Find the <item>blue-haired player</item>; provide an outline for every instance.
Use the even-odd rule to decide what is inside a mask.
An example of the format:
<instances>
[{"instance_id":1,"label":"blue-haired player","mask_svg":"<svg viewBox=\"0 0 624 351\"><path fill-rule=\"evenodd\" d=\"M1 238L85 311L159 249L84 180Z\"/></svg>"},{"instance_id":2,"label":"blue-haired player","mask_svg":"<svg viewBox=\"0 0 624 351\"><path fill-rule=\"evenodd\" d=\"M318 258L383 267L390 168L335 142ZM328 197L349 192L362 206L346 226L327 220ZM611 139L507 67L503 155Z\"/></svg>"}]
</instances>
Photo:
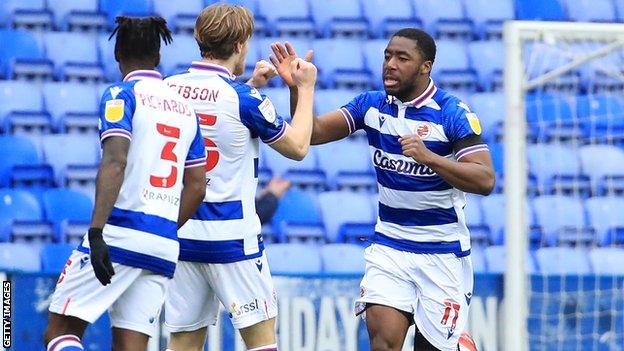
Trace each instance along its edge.
<instances>
[{"instance_id":1,"label":"blue-haired player","mask_svg":"<svg viewBox=\"0 0 624 351\"><path fill-rule=\"evenodd\" d=\"M362 128L366 132L377 177L379 192L379 212L372 245L366 249L366 269L356 307L358 314L365 312L372 351L401 350L409 325L416 323L415 350L458 350L459 339L466 325L473 288L473 274L470 256L470 238L463 211L466 204L464 192L486 195L493 190L495 179L489 152L480 135L481 129L477 116L458 98L436 87L430 76L435 57L436 47L433 38L421 30L408 28L394 34L384 52L383 75L384 91L371 91L363 93L341 108L314 119L311 144L321 144L341 139ZM284 80L293 90L288 63L297 57L294 48L288 44L273 45L274 56L271 60Z\"/></svg>"}]
</instances>

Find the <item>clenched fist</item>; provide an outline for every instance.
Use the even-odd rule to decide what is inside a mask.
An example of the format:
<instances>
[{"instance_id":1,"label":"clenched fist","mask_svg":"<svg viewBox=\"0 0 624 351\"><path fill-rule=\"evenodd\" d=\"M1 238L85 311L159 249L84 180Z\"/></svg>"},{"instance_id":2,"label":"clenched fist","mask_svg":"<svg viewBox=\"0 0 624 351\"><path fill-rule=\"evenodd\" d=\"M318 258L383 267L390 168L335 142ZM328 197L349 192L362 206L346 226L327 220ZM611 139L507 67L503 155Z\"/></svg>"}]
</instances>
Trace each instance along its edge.
<instances>
[{"instance_id":1,"label":"clenched fist","mask_svg":"<svg viewBox=\"0 0 624 351\"><path fill-rule=\"evenodd\" d=\"M295 84L299 88L313 88L316 82L317 73L317 69L315 65L300 58L296 58L291 62L290 67L292 74L292 78Z\"/></svg>"}]
</instances>

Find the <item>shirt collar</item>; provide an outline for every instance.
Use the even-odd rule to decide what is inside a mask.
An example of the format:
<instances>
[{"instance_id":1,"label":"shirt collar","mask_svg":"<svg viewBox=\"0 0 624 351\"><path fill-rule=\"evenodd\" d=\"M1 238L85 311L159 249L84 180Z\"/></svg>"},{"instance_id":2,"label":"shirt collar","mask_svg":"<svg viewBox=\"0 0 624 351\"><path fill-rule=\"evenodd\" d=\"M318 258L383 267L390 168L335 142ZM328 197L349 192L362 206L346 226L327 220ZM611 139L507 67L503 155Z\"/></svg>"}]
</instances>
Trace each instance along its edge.
<instances>
[{"instance_id":1,"label":"shirt collar","mask_svg":"<svg viewBox=\"0 0 624 351\"><path fill-rule=\"evenodd\" d=\"M129 73L124 77L123 81L128 81L146 79L155 79L162 80L163 78L161 74L157 71L153 70L136 70Z\"/></svg>"},{"instance_id":2,"label":"shirt collar","mask_svg":"<svg viewBox=\"0 0 624 351\"><path fill-rule=\"evenodd\" d=\"M432 79L430 78L429 84L422 94L412 100L408 102L402 102L395 97L391 95L387 95L387 99L388 103L393 103L397 105L409 106L410 107L420 108L427 104L437 91L437 88L434 83Z\"/></svg>"},{"instance_id":3,"label":"shirt collar","mask_svg":"<svg viewBox=\"0 0 624 351\"><path fill-rule=\"evenodd\" d=\"M227 78L234 79L236 78L229 69L221 65L206 62L202 61L193 61L188 71L196 71L213 72Z\"/></svg>"}]
</instances>

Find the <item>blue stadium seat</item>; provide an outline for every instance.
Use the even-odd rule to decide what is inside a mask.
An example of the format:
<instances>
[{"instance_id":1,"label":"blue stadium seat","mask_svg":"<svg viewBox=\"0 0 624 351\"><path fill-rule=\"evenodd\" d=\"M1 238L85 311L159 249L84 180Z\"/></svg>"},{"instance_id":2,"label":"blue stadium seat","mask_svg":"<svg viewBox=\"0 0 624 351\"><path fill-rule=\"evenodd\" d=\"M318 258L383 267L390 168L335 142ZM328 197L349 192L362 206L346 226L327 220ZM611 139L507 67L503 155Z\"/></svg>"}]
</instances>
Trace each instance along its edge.
<instances>
[{"instance_id":1,"label":"blue stadium seat","mask_svg":"<svg viewBox=\"0 0 624 351\"><path fill-rule=\"evenodd\" d=\"M491 236L491 243L495 245L502 245L504 241L505 217L505 198L503 194L493 194L481 199L481 207L482 207L484 223L490 227ZM535 222L534 214L528 203L526 204L527 212L527 225L530 226L536 223Z\"/></svg>"},{"instance_id":2,"label":"blue stadium seat","mask_svg":"<svg viewBox=\"0 0 624 351\"><path fill-rule=\"evenodd\" d=\"M324 170L327 176L328 184L333 187L358 189L371 191L378 188L375 176L371 168L370 153L368 144L364 140L351 138L342 140L335 142L317 146L319 166ZM317 93L317 99L322 99Z\"/></svg>"},{"instance_id":3,"label":"blue stadium seat","mask_svg":"<svg viewBox=\"0 0 624 351\"><path fill-rule=\"evenodd\" d=\"M10 235L12 241L18 241L39 242L41 241L48 242L53 240L53 233L52 228L48 223L44 222L43 212L38 199L32 194L26 191L14 189L0 189L0 216L11 221Z\"/></svg>"},{"instance_id":4,"label":"blue stadium seat","mask_svg":"<svg viewBox=\"0 0 624 351\"><path fill-rule=\"evenodd\" d=\"M39 253L32 245L21 243L0 243L0 271L13 271L36 272L40 271L40 260Z\"/></svg>"},{"instance_id":5,"label":"blue stadium seat","mask_svg":"<svg viewBox=\"0 0 624 351\"><path fill-rule=\"evenodd\" d=\"M465 16L462 1L460 0L413 0L414 7L419 18L423 21L424 29L436 37L456 37L467 40L471 40L473 36L473 22Z\"/></svg>"},{"instance_id":6,"label":"blue stadium seat","mask_svg":"<svg viewBox=\"0 0 624 351\"><path fill-rule=\"evenodd\" d=\"M624 198L620 197L613 197L595 197L589 198L586 202L586 207L590 225L596 229L597 235L597 241L599 245L603 245L620 244L624 243L624 217L621 210L624 209Z\"/></svg>"},{"instance_id":7,"label":"blue stadium seat","mask_svg":"<svg viewBox=\"0 0 624 351\"><path fill-rule=\"evenodd\" d=\"M54 168L57 180L57 184L65 185L67 181L77 180L85 181L94 180L97 172L97 164L99 160L99 140L90 136L65 134L58 135L47 135L42 138L42 147L45 157L46 162ZM65 150L59 154L58 150Z\"/></svg>"},{"instance_id":8,"label":"blue stadium seat","mask_svg":"<svg viewBox=\"0 0 624 351\"><path fill-rule=\"evenodd\" d=\"M114 82L123 80L122 79L118 63L115 59L114 50L115 46L115 42L114 38L109 41L109 34L104 34L99 37L97 41L98 45L98 50L101 63L102 63L106 80ZM110 84L106 84L107 87Z\"/></svg>"},{"instance_id":9,"label":"blue stadium seat","mask_svg":"<svg viewBox=\"0 0 624 351\"><path fill-rule=\"evenodd\" d=\"M324 241L325 233L318 207L317 200L314 193L306 192L290 188L280 201L277 209L272 219L272 222L280 237L282 242L286 240L301 241Z\"/></svg>"},{"instance_id":10,"label":"blue stadium seat","mask_svg":"<svg viewBox=\"0 0 624 351\"><path fill-rule=\"evenodd\" d=\"M384 39L375 39L366 41L364 48L364 54L366 62L366 67L372 75L373 79L373 87L377 89L383 89L383 71L384 55L384 51L388 44L388 40Z\"/></svg>"},{"instance_id":11,"label":"blue stadium seat","mask_svg":"<svg viewBox=\"0 0 624 351\"><path fill-rule=\"evenodd\" d=\"M500 189L502 186L502 178L504 174L504 165L503 161L504 153L503 143L491 143L488 145L492 159L494 169L498 177L496 187Z\"/></svg>"},{"instance_id":12,"label":"blue stadium seat","mask_svg":"<svg viewBox=\"0 0 624 351\"><path fill-rule=\"evenodd\" d=\"M44 34L44 40L48 57L55 62L56 76L61 80L78 80L101 81L104 77L104 73L100 64L96 42L91 36L81 33L49 32Z\"/></svg>"},{"instance_id":13,"label":"blue stadium seat","mask_svg":"<svg viewBox=\"0 0 624 351\"><path fill-rule=\"evenodd\" d=\"M589 178L581 175L581 165L578 156L577 149L559 144L538 144L527 146L527 155L530 173L536 178L539 192L545 194L550 194L556 192L581 194L588 195L590 189Z\"/></svg>"},{"instance_id":14,"label":"blue stadium seat","mask_svg":"<svg viewBox=\"0 0 624 351\"><path fill-rule=\"evenodd\" d=\"M60 130L64 130L68 122L71 125L83 125L98 129L98 116L99 96L96 96L95 87L89 84L65 83L46 83L43 87L43 93L46 109L50 114L52 118L52 123Z\"/></svg>"},{"instance_id":15,"label":"blue stadium seat","mask_svg":"<svg viewBox=\"0 0 624 351\"><path fill-rule=\"evenodd\" d=\"M56 26L63 30L102 30L106 28L107 24L107 20L105 16L99 12L98 4L98 0L56 0L52 1L48 1L48 7L54 14Z\"/></svg>"},{"instance_id":16,"label":"blue stadium seat","mask_svg":"<svg viewBox=\"0 0 624 351\"><path fill-rule=\"evenodd\" d=\"M368 22L364 19L361 5L358 0L344 0L340 1L324 0L317 0L315 1L310 1L310 9L315 22L317 34L323 37L337 37L341 36L354 37L360 37L365 38L368 34Z\"/></svg>"},{"instance_id":17,"label":"blue stadium seat","mask_svg":"<svg viewBox=\"0 0 624 351\"><path fill-rule=\"evenodd\" d=\"M579 148L579 156L581 161L583 172L589 176L592 184L592 188L596 193L601 194L615 192L619 193L624 191L624 151L616 147L607 145L590 145Z\"/></svg>"},{"instance_id":18,"label":"blue stadium seat","mask_svg":"<svg viewBox=\"0 0 624 351\"><path fill-rule=\"evenodd\" d=\"M504 273L506 268L506 261L507 255L505 251L505 246L501 245L495 246L489 246L484 249L484 254L486 263L487 271L491 273ZM525 268L528 273L532 273L536 271L535 267L535 263L533 257L528 251L525 258Z\"/></svg>"},{"instance_id":19,"label":"blue stadium seat","mask_svg":"<svg viewBox=\"0 0 624 351\"><path fill-rule=\"evenodd\" d=\"M312 20L308 3L306 0L290 0L287 7L281 0L263 0L258 2L258 6L259 14L266 18L269 27L274 36L287 35L313 37L315 32L314 29L314 24Z\"/></svg>"},{"instance_id":20,"label":"blue stadium seat","mask_svg":"<svg viewBox=\"0 0 624 351\"><path fill-rule=\"evenodd\" d=\"M42 80L51 79L53 74L53 63L49 60L45 58L43 51L32 32L24 30L0 29L0 41L2 44L0 47L0 77L7 79L35 78Z\"/></svg>"},{"instance_id":21,"label":"blue stadium seat","mask_svg":"<svg viewBox=\"0 0 624 351\"><path fill-rule=\"evenodd\" d=\"M122 15L133 16L144 16L149 15L152 11L150 4L150 1L146 0L120 1L116 0L99 0L100 6L100 10L108 16L109 27L114 27L116 16Z\"/></svg>"},{"instance_id":22,"label":"blue stadium seat","mask_svg":"<svg viewBox=\"0 0 624 351\"><path fill-rule=\"evenodd\" d=\"M556 195L548 195L534 198L533 204L538 225L542 226L544 235L543 242L545 244L553 246L559 243L577 243L586 244L593 243L596 234L590 228L586 226L585 213L582 201L578 198Z\"/></svg>"},{"instance_id":23,"label":"blue stadium seat","mask_svg":"<svg viewBox=\"0 0 624 351\"><path fill-rule=\"evenodd\" d=\"M620 275L624 274L624 249L620 248L608 247L610 248L595 248L589 251L589 260L593 269L593 272L597 274L614 275Z\"/></svg>"},{"instance_id":24,"label":"blue stadium seat","mask_svg":"<svg viewBox=\"0 0 624 351\"><path fill-rule=\"evenodd\" d=\"M363 55L363 42L359 40L349 39L321 39L313 42L313 46L315 53L314 63L319 67L319 81L323 83L326 88L367 88L370 84L371 79L370 74L366 68Z\"/></svg>"},{"instance_id":25,"label":"blue stadium seat","mask_svg":"<svg viewBox=\"0 0 624 351\"><path fill-rule=\"evenodd\" d=\"M43 98L40 89L34 84L17 81L0 81L0 128L15 133L45 133L51 131L50 118L47 112L43 111Z\"/></svg>"},{"instance_id":26,"label":"blue stadium seat","mask_svg":"<svg viewBox=\"0 0 624 351\"><path fill-rule=\"evenodd\" d=\"M301 161L294 161L283 156L268 146L263 145L265 160L266 165L272 170L273 174L289 179L294 185L302 187L308 187L319 188L324 186L326 182L326 177L324 172L318 168L318 161L317 150L314 148L310 148L306 157Z\"/></svg>"},{"instance_id":27,"label":"blue stadium seat","mask_svg":"<svg viewBox=\"0 0 624 351\"><path fill-rule=\"evenodd\" d=\"M315 101L314 99L315 114L318 116L338 109L350 102L350 101L361 93L361 91L354 90L338 89L323 89L315 92Z\"/></svg>"},{"instance_id":28,"label":"blue stadium seat","mask_svg":"<svg viewBox=\"0 0 624 351\"><path fill-rule=\"evenodd\" d=\"M472 246L470 256L472 264L473 271L476 273L482 273L487 271L486 268L486 263L483 248L479 246Z\"/></svg>"},{"instance_id":29,"label":"blue stadium seat","mask_svg":"<svg viewBox=\"0 0 624 351\"><path fill-rule=\"evenodd\" d=\"M492 40L488 41L475 41L470 43L468 47L470 56L479 77L480 86L481 86L483 90L489 91L502 89L503 80L502 80L504 53L502 42L498 40Z\"/></svg>"},{"instance_id":30,"label":"blue stadium seat","mask_svg":"<svg viewBox=\"0 0 624 351\"><path fill-rule=\"evenodd\" d=\"M516 6L518 20L536 20L559 21L567 20L563 6L559 0L516 0L515 4Z\"/></svg>"},{"instance_id":31,"label":"blue stadium seat","mask_svg":"<svg viewBox=\"0 0 624 351\"><path fill-rule=\"evenodd\" d=\"M178 32L182 31L184 32L193 33L194 28L197 17L204 7L204 3L203 0L181 0L177 1L163 0L152 0L153 2L154 13L165 18L170 28Z\"/></svg>"},{"instance_id":32,"label":"blue stadium seat","mask_svg":"<svg viewBox=\"0 0 624 351\"><path fill-rule=\"evenodd\" d=\"M478 116L482 129L482 136L487 140L496 140L502 137L503 131L503 125L505 113L505 106L503 93L476 93L470 97L470 107Z\"/></svg>"},{"instance_id":33,"label":"blue stadium seat","mask_svg":"<svg viewBox=\"0 0 624 351\"><path fill-rule=\"evenodd\" d=\"M581 136L578 124L574 117L573 110L569 100L566 96L555 94L527 94L525 102L525 111L529 132L532 138L541 141L553 139L565 140L566 139L577 139Z\"/></svg>"},{"instance_id":34,"label":"blue stadium seat","mask_svg":"<svg viewBox=\"0 0 624 351\"><path fill-rule=\"evenodd\" d=\"M197 43L192 35L176 35L172 43L168 45L161 45L161 63L160 61L161 72L165 75L171 75L186 72L190 66L192 61L201 61L201 56L200 51Z\"/></svg>"},{"instance_id":35,"label":"blue stadium seat","mask_svg":"<svg viewBox=\"0 0 624 351\"><path fill-rule=\"evenodd\" d=\"M361 246L350 244L328 244L320 246L320 253L323 264L323 272L326 273L333 274L338 273L363 274L365 269L364 250Z\"/></svg>"},{"instance_id":36,"label":"blue stadium seat","mask_svg":"<svg viewBox=\"0 0 624 351\"><path fill-rule=\"evenodd\" d=\"M614 3L617 15L617 18L619 22L624 22L624 0L614 0Z\"/></svg>"},{"instance_id":37,"label":"blue stadium seat","mask_svg":"<svg viewBox=\"0 0 624 351\"><path fill-rule=\"evenodd\" d=\"M564 1L567 6L567 11L570 20L582 22L612 22L616 21L616 14L613 2L610 0L568 0Z\"/></svg>"},{"instance_id":38,"label":"blue stadium seat","mask_svg":"<svg viewBox=\"0 0 624 351\"><path fill-rule=\"evenodd\" d=\"M470 231L471 243L473 244L489 244L489 242L492 237L489 226L485 224L483 214L481 201L482 197L474 194L466 194L466 204L464 208L464 216L466 225Z\"/></svg>"},{"instance_id":39,"label":"blue stadium seat","mask_svg":"<svg viewBox=\"0 0 624 351\"><path fill-rule=\"evenodd\" d=\"M34 166L40 164L40 159L35 146L28 138L20 136L6 135L0 137L0 150L12 150L3 156L3 160L0 164L0 186L6 187L11 185L12 173L14 166L22 165L23 166Z\"/></svg>"},{"instance_id":40,"label":"blue stadium seat","mask_svg":"<svg viewBox=\"0 0 624 351\"><path fill-rule=\"evenodd\" d=\"M367 194L357 193L346 191L330 191L321 193L318 198L320 210L324 221L328 240L330 242L340 242L355 241L351 238L344 235L349 232L348 226L355 225L374 225L375 217Z\"/></svg>"},{"instance_id":41,"label":"blue stadium seat","mask_svg":"<svg viewBox=\"0 0 624 351\"><path fill-rule=\"evenodd\" d=\"M49 243L42 248L41 255L41 269L43 273L60 273L65 265L68 259L72 253L76 245L65 243Z\"/></svg>"},{"instance_id":42,"label":"blue stadium seat","mask_svg":"<svg viewBox=\"0 0 624 351\"><path fill-rule=\"evenodd\" d=\"M624 103L620 97L616 95L597 94L599 95L581 95L576 98L576 105L577 117L581 122L584 137L590 140L592 143L613 140L620 140L624 139L624 118L621 117L624 115Z\"/></svg>"},{"instance_id":43,"label":"blue stadium seat","mask_svg":"<svg viewBox=\"0 0 624 351\"><path fill-rule=\"evenodd\" d=\"M322 272L322 263L319 249L313 245L309 245L290 243L285 243L281 244L273 244L267 245L266 254L272 273L284 274L317 274Z\"/></svg>"},{"instance_id":44,"label":"blue stadium seat","mask_svg":"<svg viewBox=\"0 0 624 351\"><path fill-rule=\"evenodd\" d=\"M51 29L53 22L53 16L51 12L46 9L46 0L4 0L0 9L0 25L5 25L12 26L16 28L43 29Z\"/></svg>"},{"instance_id":45,"label":"blue stadium seat","mask_svg":"<svg viewBox=\"0 0 624 351\"><path fill-rule=\"evenodd\" d=\"M413 8L410 0L368 0L362 2L364 14L370 24L370 35L376 38L384 38L388 37L400 29L406 27L420 27L420 20L415 17Z\"/></svg>"},{"instance_id":46,"label":"blue stadium seat","mask_svg":"<svg viewBox=\"0 0 624 351\"><path fill-rule=\"evenodd\" d=\"M546 274L553 274L557 275L568 274L586 274L591 273L587 250L562 247L549 247L547 248L542 248L536 251L535 255L540 272Z\"/></svg>"},{"instance_id":47,"label":"blue stadium seat","mask_svg":"<svg viewBox=\"0 0 624 351\"><path fill-rule=\"evenodd\" d=\"M477 32L481 38L498 37L502 37L502 27L505 20L514 20L514 0L499 0L495 1L485 0L470 0L464 2L467 17L472 19L475 24Z\"/></svg>"},{"instance_id":48,"label":"blue stadium seat","mask_svg":"<svg viewBox=\"0 0 624 351\"><path fill-rule=\"evenodd\" d=\"M58 188L60 189L51 189L44 192L42 196L42 203L44 210L46 219L51 222L57 224L61 224L61 222L76 222L84 224L90 220L93 208L93 204L90 198L82 193L66 189Z\"/></svg>"},{"instance_id":49,"label":"blue stadium seat","mask_svg":"<svg viewBox=\"0 0 624 351\"><path fill-rule=\"evenodd\" d=\"M452 40L438 40L436 44L437 50L435 61L433 67L432 74L436 83L443 88L458 91L476 91L477 76L470 64L467 47L463 42Z\"/></svg>"}]
</instances>

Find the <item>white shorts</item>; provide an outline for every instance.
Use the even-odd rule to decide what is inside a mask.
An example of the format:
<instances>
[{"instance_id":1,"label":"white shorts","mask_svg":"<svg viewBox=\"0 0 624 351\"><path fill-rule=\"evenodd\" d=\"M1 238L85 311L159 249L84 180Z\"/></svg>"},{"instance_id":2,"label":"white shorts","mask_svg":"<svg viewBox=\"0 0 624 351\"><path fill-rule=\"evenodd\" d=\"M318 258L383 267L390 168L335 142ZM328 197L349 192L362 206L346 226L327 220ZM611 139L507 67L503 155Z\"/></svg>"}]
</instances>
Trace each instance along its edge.
<instances>
[{"instance_id":1,"label":"white shorts","mask_svg":"<svg viewBox=\"0 0 624 351\"><path fill-rule=\"evenodd\" d=\"M108 309L112 327L137 331L155 338L161 309L164 300L166 288L169 283L169 278L143 269L112 263L115 273L109 285L104 286L97 280L89 259L89 254L84 253L74 250L59 277L56 288L52 296L49 311L58 314L77 317L90 323L94 322Z\"/></svg>"},{"instance_id":2,"label":"white shorts","mask_svg":"<svg viewBox=\"0 0 624 351\"><path fill-rule=\"evenodd\" d=\"M401 251L374 243L365 251L366 269L360 288L360 297L356 302L356 315L364 312L366 303L385 305L413 314L415 323L418 329L432 345L441 350L456 351L459 338L467 323L469 305L473 289L473 274L470 256L460 258L453 254L419 254Z\"/></svg>"},{"instance_id":3,"label":"white shorts","mask_svg":"<svg viewBox=\"0 0 624 351\"><path fill-rule=\"evenodd\" d=\"M177 266L175 274L166 296L165 305L165 325L172 332L194 331L216 323L221 302L230 316L233 326L237 329L245 328L277 316L277 299L265 253L262 257L232 263L218 264L180 261Z\"/></svg>"}]
</instances>

